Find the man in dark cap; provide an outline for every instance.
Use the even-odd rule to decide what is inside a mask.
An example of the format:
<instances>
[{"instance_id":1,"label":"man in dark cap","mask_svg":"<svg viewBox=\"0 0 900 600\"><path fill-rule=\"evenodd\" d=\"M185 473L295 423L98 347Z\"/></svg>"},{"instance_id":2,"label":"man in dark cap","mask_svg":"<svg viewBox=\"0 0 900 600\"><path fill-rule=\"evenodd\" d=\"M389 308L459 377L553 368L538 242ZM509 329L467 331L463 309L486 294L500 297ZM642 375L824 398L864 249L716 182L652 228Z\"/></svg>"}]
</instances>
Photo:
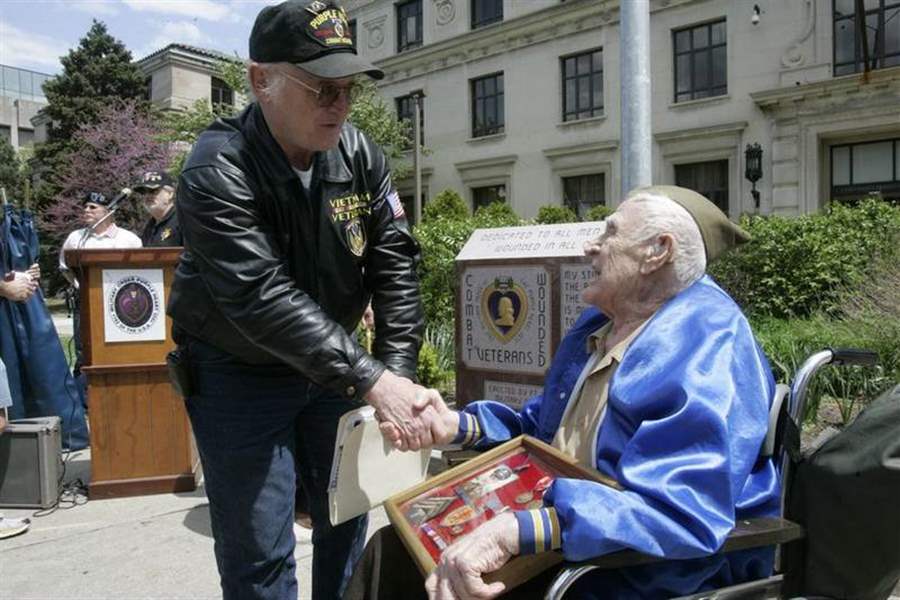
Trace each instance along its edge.
<instances>
[{"instance_id":1,"label":"man in dark cap","mask_svg":"<svg viewBox=\"0 0 900 600\"><path fill-rule=\"evenodd\" d=\"M376 533L349 587L347 599L378 598L396 600L425 597L442 600L495 597L503 591L503 583L486 584L480 575L497 570L514 555L560 550L567 560L578 561L625 549L677 560L615 571L595 571L578 582L573 598L670 598L767 576L773 567L773 550L765 549L713 556L739 519L779 513L779 483L772 457L759 457L775 387L770 367L738 305L704 272L709 261L749 237L710 202L692 190L671 186L655 186L635 190L606 221L604 233L584 246L596 275L582 296L589 306L556 350L542 393L528 401L520 412L494 401L473 402L460 413L437 407L450 434L437 443L455 442L481 449L523 434L535 436L620 483L622 490L583 480L558 479L546 490L541 507L530 507L531 497L462 537L445 540L449 545L426 583L403 555L402 545L390 528ZM513 593L515 597L542 597L549 580L546 576Z\"/></svg>"},{"instance_id":2,"label":"man in dark cap","mask_svg":"<svg viewBox=\"0 0 900 600\"><path fill-rule=\"evenodd\" d=\"M139 184L134 189L142 196L142 204L149 214L150 218L145 225L141 234L141 240L144 247L158 247L183 246L181 230L174 204L175 198L175 181L166 171L149 171L143 175Z\"/></svg>"},{"instance_id":3,"label":"man in dark cap","mask_svg":"<svg viewBox=\"0 0 900 600\"><path fill-rule=\"evenodd\" d=\"M334 527L328 522L327 493L338 420L343 413L369 402L380 418L398 429L396 445L402 449L431 445L441 426L430 404L440 396L412 382L424 323L416 271L419 255L381 149L346 121L360 75L381 78L383 73L357 56L344 10L330 2L293 0L262 9L250 34L248 75L255 101L235 118L218 120L200 135L180 174L176 205L186 247L176 273L168 308L182 360L180 370L191 389L183 390L204 470L218 568L225 598L296 598L293 528L296 465L308 496L313 526L313 599L337 599L365 540L365 516ZM371 298L378 332L372 356L360 347L352 333Z\"/></svg>"}]
</instances>

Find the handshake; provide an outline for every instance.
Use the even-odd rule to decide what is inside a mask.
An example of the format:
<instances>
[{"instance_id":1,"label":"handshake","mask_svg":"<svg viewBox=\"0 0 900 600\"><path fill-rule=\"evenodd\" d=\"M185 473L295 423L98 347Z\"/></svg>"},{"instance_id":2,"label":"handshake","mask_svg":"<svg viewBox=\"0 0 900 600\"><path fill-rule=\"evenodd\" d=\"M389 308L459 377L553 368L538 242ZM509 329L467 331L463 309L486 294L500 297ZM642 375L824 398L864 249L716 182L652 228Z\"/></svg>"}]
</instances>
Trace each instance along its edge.
<instances>
[{"instance_id":1,"label":"handshake","mask_svg":"<svg viewBox=\"0 0 900 600\"><path fill-rule=\"evenodd\" d=\"M459 413L448 408L437 391L419 385L406 378L395 375L389 371L385 371L366 395L366 401L375 408L382 435L400 450L416 450L450 443L456 435L459 427Z\"/></svg>"},{"instance_id":2,"label":"handshake","mask_svg":"<svg viewBox=\"0 0 900 600\"><path fill-rule=\"evenodd\" d=\"M37 262L29 267L27 271L12 271L4 275L0 281L0 296L14 302L25 302L36 292L39 286L40 274L40 269Z\"/></svg>"}]
</instances>

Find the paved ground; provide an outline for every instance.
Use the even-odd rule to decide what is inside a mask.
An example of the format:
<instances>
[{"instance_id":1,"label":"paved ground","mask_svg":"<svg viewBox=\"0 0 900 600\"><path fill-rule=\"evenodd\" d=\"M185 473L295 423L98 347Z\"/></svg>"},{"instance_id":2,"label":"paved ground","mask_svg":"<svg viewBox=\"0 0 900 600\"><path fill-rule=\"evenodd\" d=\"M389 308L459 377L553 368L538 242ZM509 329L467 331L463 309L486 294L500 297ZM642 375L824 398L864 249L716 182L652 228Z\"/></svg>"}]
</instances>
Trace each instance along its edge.
<instances>
[{"instance_id":1,"label":"paved ground","mask_svg":"<svg viewBox=\"0 0 900 600\"><path fill-rule=\"evenodd\" d=\"M55 313L51 313L53 321L59 336L72 336L73 330L72 319L64 313L53 312Z\"/></svg>"},{"instance_id":2,"label":"paved ground","mask_svg":"<svg viewBox=\"0 0 900 600\"><path fill-rule=\"evenodd\" d=\"M31 529L23 535L0 541L0 598L5 600L108 599L152 598L157 599L213 599L221 597L213 552L207 501L202 487L193 493L160 495L95 501L32 519ZM311 542L309 532L302 530L295 552L301 599L310 599ZM89 451L75 452L67 470L66 481L89 478ZM388 522L382 509L370 514L370 534ZM0 509L8 517L32 516L34 510Z\"/></svg>"}]
</instances>

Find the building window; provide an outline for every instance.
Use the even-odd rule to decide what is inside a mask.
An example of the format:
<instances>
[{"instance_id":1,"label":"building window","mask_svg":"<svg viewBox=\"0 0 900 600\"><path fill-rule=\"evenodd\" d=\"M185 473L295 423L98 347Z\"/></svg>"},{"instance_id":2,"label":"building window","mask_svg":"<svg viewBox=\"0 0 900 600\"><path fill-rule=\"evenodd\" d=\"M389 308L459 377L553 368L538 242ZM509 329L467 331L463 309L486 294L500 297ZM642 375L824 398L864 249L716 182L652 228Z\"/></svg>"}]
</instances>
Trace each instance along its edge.
<instances>
[{"instance_id":1,"label":"building window","mask_svg":"<svg viewBox=\"0 0 900 600\"><path fill-rule=\"evenodd\" d=\"M18 145L21 147L26 146L30 146L34 145L35 135L34 130L30 129L18 128Z\"/></svg>"},{"instance_id":2,"label":"building window","mask_svg":"<svg viewBox=\"0 0 900 600\"><path fill-rule=\"evenodd\" d=\"M900 139L894 139L854 144L836 145L831 147L831 191L832 199L857 199L865 196L872 192L879 192L885 199L900 200Z\"/></svg>"},{"instance_id":3,"label":"building window","mask_svg":"<svg viewBox=\"0 0 900 600\"><path fill-rule=\"evenodd\" d=\"M605 176L601 174L590 174L580 176L562 177L563 187L563 195L564 205L573 210L582 220L593 206L605 204Z\"/></svg>"},{"instance_id":4,"label":"building window","mask_svg":"<svg viewBox=\"0 0 900 600\"><path fill-rule=\"evenodd\" d=\"M350 31L350 37L355 48L357 47L357 23L356 19L351 19L348 23Z\"/></svg>"},{"instance_id":5,"label":"building window","mask_svg":"<svg viewBox=\"0 0 900 600\"><path fill-rule=\"evenodd\" d=\"M211 102L214 107L221 105L233 106L233 90L222 80L213 76L211 79Z\"/></svg>"},{"instance_id":6,"label":"building window","mask_svg":"<svg viewBox=\"0 0 900 600\"><path fill-rule=\"evenodd\" d=\"M563 121L568 121L598 116L603 113L603 82L602 49L599 49L562 58L563 98Z\"/></svg>"},{"instance_id":7,"label":"building window","mask_svg":"<svg viewBox=\"0 0 900 600\"><path fill-rule=\"evenodd\" d=\"M152 101L152 76L147 76L144 81L144 98L148 101Z\"/></svg>"},{"instance_id":8,"label":"building window","mask_svg":"<svg viewBox=\"0 0 900 600\"><path fill-rule=\"evenodd\" d=\"M865 39L868 57L868 65L870 70L900 65L900 0L864 0L865 20L864 31L860 32L856 18L856 0L833 0L834 32L833 54L834 74L836 76L865 71L866 56L864 52L863 35Z\"/></svg>"},{"instance_id":9,"label":"building window","mask_svg":"<svg viewBox=\"0 0 900 600\"><path fill-rule=\"evenodd\" d=\"M478 137L504 132L504 73L499 73L471 80L472 108L473 120L472 137Z\"/></svg>"},{"instance_id":10,"label":"building window","mask_svg":"<svg viewBox=\"0 0 900 600\"><path fill-rule=\"evenodd\" d=\"M673 36L675 63L675 102L725 95L727 91L726 21L722 20L689 28L673 31Z\"/></svg>"},{"instance_id":11,"label":"building window","mask_svg":"<svg viewBox=\"0 0 900 600\"><path fill-rule=\"evenodd\" d=\"M11 126L6 126L0 125L0 138L5 139L6 141L11 143Z\"/></svg>"},{"instance_id":12,"label":"building window","mask_svg":"<svg viewBox=\"0 0 900 600\"><path fill-rule=\"evenodd\" d=\"M491 204L495 202L506 202L506 184L500 184L491 186L477 187L472 188L473 208L474 209Z\"/></svg>"},{"instance_id":13,"label":"building window","mask_svg":"<svg viewBox=\"0 0 900 600\"><path fill-rule=\"evenodd\" d=\"M396 108L398 120L409 123L410 144L406 147L411 147L414 134L415 96L422 92L415 92L404 96L396 98ZM424 145L424 98L420 102L420 117L419 121L420 129L420 144Z\"/></svg>"},{"instance_id":14,"label":"building window","mask_svg":"<svg viewBox=\"0 0 900 600\"><path fill-rule=\"evenodd\" d=\"M676 185L694 190L706 197L711 201L727 215L729 211L728 199L729 195L729 161L726 159L714 161L676 165L675 170Z\"/></svg>"},{"instance_id":15,"label":"building window","mask_svg":"<svg viewBox=\"0 0 900 600\"><path fill-rule=\"evenodd\" d=\"M471 28L475 29L499 22L503 20L503 0L471 0Z\"/></svg>"},{"instance_id":16,"label":"building window","mask_svg":"<svg viewBox=\"0 0 900 600\"><path fill-rule=\"evenodd\" d=\"M397 38L398 42L397 51L400 52L422 46L423 41L422 10L422 0L411 0L396 5L397 15L397 30L398 34Z\"/></svg>"}]
</instances>

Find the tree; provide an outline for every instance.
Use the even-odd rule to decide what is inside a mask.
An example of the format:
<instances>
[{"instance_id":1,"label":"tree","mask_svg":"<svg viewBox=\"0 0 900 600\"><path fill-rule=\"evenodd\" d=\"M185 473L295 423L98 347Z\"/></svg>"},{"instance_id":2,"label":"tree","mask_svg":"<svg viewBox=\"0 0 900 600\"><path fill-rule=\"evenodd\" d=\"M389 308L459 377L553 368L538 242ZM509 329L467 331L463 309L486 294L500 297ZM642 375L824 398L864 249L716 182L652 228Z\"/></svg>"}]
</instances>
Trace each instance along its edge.
<instances>
[{"instance_id":1,"label":"tree","mask_svg":"<svg viewBox=\"0 0 900 600\"><path fill-rule=\"evenodd\" d=\"M188 109L166 111L162 116L160 140L171 144L174 154L170 168L172 175L176 176L181 172L185 160L192 146L200 134L219 116L229 116L218 114L206 99L198 99Z\"/></svg>"},{"instance_id":2,"label":"tree","mask_svg":"<svg viewBox=\"0 0 900 600\"><path fill-rule=\"evenodd\" d=\"M149 102L143 99L145 92L144 74L132 62L132 56L122 43L109 34L105 25L95 20L78 46L61 59L64 72L43 84L48 103L40 113L50 119L47 142L36 147L35 154L38 172L44 175L38 195L38 203L42 206L49 204L60 190L55 174L60 172L67 160L67 155L76 149L74 138L76 132L85 125L96 122L104 108L117 101L133 99L135 108L145 111L149 109Z\"/></svg>"},{"instance_id":3,"label":"tree","mask_svg":"<svg viewBox=\"0 0 900 600\"><path fill-rule=\"evenodd\" d=\"M366 134L382 148L391 166L393 179L402 179L410 174L411 166L405 159L404 151L409 148L411 141L411 129L407 121L399 121L395 114L378 94L376 84L364 77L359 83L360 87L350 112L349 121ZM202 99L196 101L190 108L166 113L163 117L163 140L174 144L181 149L175 156L172 171L180 172L187 154L197 138L216 118L230 116L242 108L223 105L211 106L208 101ZM233 90L247 99L252 97L246 75L246 66L237 60L220 60L216 66L217 76Z\"/></svg>"},{"instance_id":4,"label":"tree","mask_svg":"<svg viewBox=\"0 0 900 600\"><path fill-rule=\"evenodd\" d=\"M382 97L378 95L375 83L367 78L359 80L360 89L349 116L349 121L360 130L367 134L372 140L382 148L390 164L393 178L397 180L402 179L409 175L412 168L409 161L405 160L404 151L409 148L412 140L410 123L398 120L395 112L390 109Z\"/></svg>"},{"instance_id":5,"label":"tree","mask_svg":"<svg viewBox=\"0 0 900 600\"><path fill-rule=\"evenodd\" d=\"M4 137L0 137L0 186L4 191L8 200L13 201L21 198L22 190L22 176L20 160L10 142Z\"/></svg>"},{"instance_id":6,"label":"tree","mask_svg":"<svg viewBox=\"0 0 900 600\"><path fill-rule=\"evenodd\" d=\"M245 64L236 54L234 59L224 60L217 61L216 68L219 78L227 84L233 91L241 94L246 99L251 98L250 88Z\"/></svg>"},{"instance_id":7,"label":"tree","mask_svg":"<svg viewBox=\"0 0 900 600\"><path fill-rule=\"evenodd\" d=\"M138 101L117 101L99 112L96 123L84 124L73 134L76 149L70 154L64 167L56 179L61 189L56 199L43 213L42 228L60 243L81 219L81 199L87 191L98 191L108 196L115 195L121 188L131 186L146 170L159 170L167 168L170 157L169 147L159 139L159 130ZM131 230L138 230L147 217L135 202L123 203L116 217L117 223Z\"/></svg>"}]
</instances>

